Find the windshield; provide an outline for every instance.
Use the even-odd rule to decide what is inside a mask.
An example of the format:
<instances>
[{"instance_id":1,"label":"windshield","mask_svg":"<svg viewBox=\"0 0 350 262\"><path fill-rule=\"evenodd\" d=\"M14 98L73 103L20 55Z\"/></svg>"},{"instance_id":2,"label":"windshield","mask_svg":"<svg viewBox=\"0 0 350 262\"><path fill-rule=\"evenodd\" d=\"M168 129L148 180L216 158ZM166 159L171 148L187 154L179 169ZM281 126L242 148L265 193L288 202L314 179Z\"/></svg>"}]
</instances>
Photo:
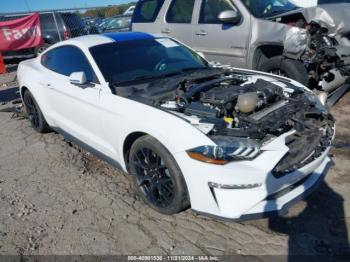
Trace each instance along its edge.
<instances>
[{"instance_id":1,"label":"windshield","mask_svg":"<svg viewBox=\"0 0 350 262\"><path fill-rule=\"evenodd\" d=\"M291 11L300 8L294 4L290 1L286 0L241 0L244 4L250 11L255 17L262 18L270 17L279 15L283 13Z\"/></svg>"},{"instance_id":2,"label":"windshield","mask_svg":"<svg viewBox=\"0 0 350 262\"><path fill-rule=\"evenodd\" d=\"M158 38L154 39L148 39L125 41L118 42L101 45L90 48L90 51L106 81L112 84L119 84L134 81L138 81L169 76L169 75L184 72L188 70L194 70L208 67L208 63L198 54L186 47L168 38Z\"/></svg>"}]
</instances>

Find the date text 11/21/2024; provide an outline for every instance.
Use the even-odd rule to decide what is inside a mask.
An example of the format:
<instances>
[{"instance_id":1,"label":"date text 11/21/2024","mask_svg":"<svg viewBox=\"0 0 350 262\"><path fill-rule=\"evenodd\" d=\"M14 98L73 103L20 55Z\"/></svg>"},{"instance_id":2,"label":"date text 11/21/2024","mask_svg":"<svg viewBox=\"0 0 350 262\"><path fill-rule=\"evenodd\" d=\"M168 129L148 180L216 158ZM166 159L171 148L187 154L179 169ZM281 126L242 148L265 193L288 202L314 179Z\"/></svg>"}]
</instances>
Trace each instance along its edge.
<instances>
[{"instance_id":1,"label":"date text 11/21/2024","mask_svg":"<svg viewBox=\"0 0 350 262\"><path fill-rule=\"evenodd\" d=\"M127 261L220 261L219 257L215 256L187 256L181 255L175 256L177 255L172 255L170 256L129 256L127 257Z\"/></svg>"}]
</instances>

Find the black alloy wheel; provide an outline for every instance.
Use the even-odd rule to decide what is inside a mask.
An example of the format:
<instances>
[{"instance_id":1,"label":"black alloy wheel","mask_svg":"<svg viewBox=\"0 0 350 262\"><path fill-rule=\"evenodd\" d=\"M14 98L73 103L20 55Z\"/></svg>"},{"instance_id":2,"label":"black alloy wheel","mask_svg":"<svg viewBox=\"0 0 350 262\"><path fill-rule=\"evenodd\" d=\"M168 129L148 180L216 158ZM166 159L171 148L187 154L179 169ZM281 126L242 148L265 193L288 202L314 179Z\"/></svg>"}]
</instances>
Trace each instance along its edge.
<instances>
[{"instance_id":1,"label":"black alloy wheel","mask_svg":"<svg viewBox=\"0 0 350 262\"><path fill-rule=\"evenodd\" d=\"M39 113L36 107L32 96L30 95L25 95L24 97L24 101L26 108L28 118L31 124L35 129L39 128Z\"/></svg>"},{"instance_id":2,"label":"black alloy wheel","mask_svg":"<svg viewBox=\"0 0 350 262\"><path fill-rule=\"evenodd\" d=\"M175 186L169 170L160 156L155 153L155 152L148 148L140 148L134 155L132 160L134 165L136 166L136 170L135 177L138 185L148 201L152 202L156 207L161 208L165 208L169 206L172 202L174 198L174 188Z\"/></svg>"},{"instance_id":3,"label":"black alloy wheel","mask_svg":"<svg viewBox=\"0 0 350 262\"><path fill-rule=\"evenodd\" d=\"M130 172L133 176L135 186L138 192L144 201L154 209L161 213L168 215L178 213L185 209L189 206L189 199L186 184L180 169L172 156L162 144L152 137L146 135L135 141L131 148L129 156L129 168Z\"/></svg>"},{"instance_id":4,"label":"black alloy wheel","mask_svg":"<svg viewBox=\"0 0 350 262\"><path fill-rule=\"evenodd\" d=\"M29 120L32 126L37 132L42 133L46 133L51 131L51 130L44 117L38 105L32 95L28 90L26 90L23 95L23 100L25 109Z\"/></svg>"}]
</instances>

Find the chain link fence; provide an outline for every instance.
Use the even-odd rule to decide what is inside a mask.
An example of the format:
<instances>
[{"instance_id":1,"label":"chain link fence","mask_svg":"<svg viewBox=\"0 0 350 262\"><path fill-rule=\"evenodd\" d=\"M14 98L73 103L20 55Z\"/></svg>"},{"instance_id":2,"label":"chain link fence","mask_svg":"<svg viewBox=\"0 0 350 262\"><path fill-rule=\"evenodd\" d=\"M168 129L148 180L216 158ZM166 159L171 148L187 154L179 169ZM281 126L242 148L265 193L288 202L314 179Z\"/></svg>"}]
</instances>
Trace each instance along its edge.
<instances>
[{"instance_id":1,"label":"chain link fence","mask_svg":"<svg viewBox=\"0 0 350 262\"><path fill-rule=\"evenodd\" d=\"M105 7L97 7L85 9L78 8L72 9L49 10L43 11L39 11L42 35L44 40L44 45L30 50L22 50L18 51L4 52L4 57L30 56L37 55L51 45L61 41L80 36L91 34L98 34L110 32L130 31L131 18L133 9L136 4L137 3L133 2L132 3ZM35 13L33 12L23 12L19 13L0 13L0 22L20 18Z\"/></svg>"}]
</instances>

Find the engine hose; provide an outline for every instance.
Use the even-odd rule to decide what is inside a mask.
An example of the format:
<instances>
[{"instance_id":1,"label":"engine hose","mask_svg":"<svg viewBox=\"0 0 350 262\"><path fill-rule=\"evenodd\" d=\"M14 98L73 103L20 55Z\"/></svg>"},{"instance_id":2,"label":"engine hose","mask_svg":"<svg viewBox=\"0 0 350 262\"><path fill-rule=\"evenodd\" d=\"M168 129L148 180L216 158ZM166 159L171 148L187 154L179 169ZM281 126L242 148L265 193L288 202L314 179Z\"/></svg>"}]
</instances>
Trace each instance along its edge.
<instances>
[{"instance_id":1,"label":"engine hose","mask_svg":"<svg viewBox=\"0 0 350 262\"><path fill-rule=\"evenodd\" d=\"M186 99L186 101L191 101L192 97L201 92L203 92L207 91L211 89L214 84L220 83L224 81L230 80L234 80L236 78L230 77L221 77L223 78L216 79L200 84L196 85L189 90L189 91L185 93L182 97Z\"/></svg>"}]
</instances>

